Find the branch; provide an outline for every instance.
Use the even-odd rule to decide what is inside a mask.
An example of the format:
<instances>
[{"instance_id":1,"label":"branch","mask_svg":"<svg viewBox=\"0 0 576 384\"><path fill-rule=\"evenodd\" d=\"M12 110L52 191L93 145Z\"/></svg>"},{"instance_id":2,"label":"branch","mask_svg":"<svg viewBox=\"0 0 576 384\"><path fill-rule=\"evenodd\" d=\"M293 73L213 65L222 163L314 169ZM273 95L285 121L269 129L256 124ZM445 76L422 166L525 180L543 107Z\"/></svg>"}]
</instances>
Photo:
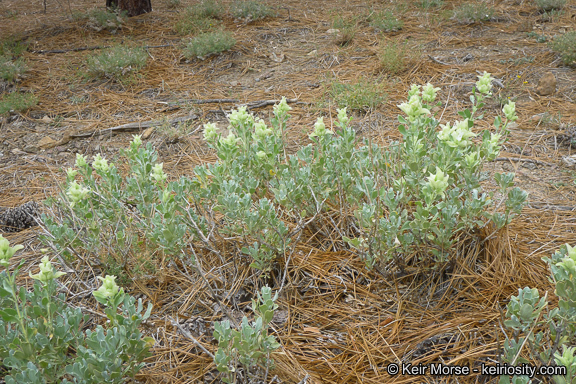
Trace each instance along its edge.
<instances>
[{"instance_id":1,"label":"branch","mask_svg":"<svg viewBox=\"0 0 576 384\"><path fill-rule=\"evenodd\" d=\"M84 47L67 49L53 50L39 50L31 51L31 53L42 54L59 53L76 52L90 50L94 50L110 48L112 46L94 46L90 47ZM156 48L169 47L174 45L172 44L163 44L165 45L151 46L145 46L141 48L145 48L144 49Z\"/></svg>"},{"instance_id":2,"label":"branch","mask_svg":"<svg viewBox=\"0 0 576 384\"><path fill-rule=\"evenodd\" d=\"M201 345L199 341L195 338L181 326L178 322L173 319L169 317L168 317L170 320L173 326L179 330L186 338L190 339L193 343L207 354L213 359L214 359L214 355L203 346Z\"/></svg>"},{"instance_id":3,"label":"branch","mask_svg":"<svg viewBox=\"0 0 576 384\"><path fill-rule=\"evenodd\" d=\"M101 130L98 130L84 133L72 134L69 136L75 138L92 136L96 134L103 134L116 131L123 131L138 130L155 126L166 123L166 121L160 120L151 120L153 121L139 122L134 122L121 125ZM168 124L172 124L197 119L198 117L196 114L191 116L175 118L167 121Z\"/></svg>"},{"instance_id":4,"label":"branch","mask_svg":"<svg viewBox=\"0 0 576 384\"><path fill-rule=\"evenodd\" d=\"M531 163L535 163L540 165L553 166L554 164L549 163L538 160L528 159L524 158L510 157L499 157L493 160L494 161L516 161L520 162L522 161Z\"/></svg>"}]
</instances>

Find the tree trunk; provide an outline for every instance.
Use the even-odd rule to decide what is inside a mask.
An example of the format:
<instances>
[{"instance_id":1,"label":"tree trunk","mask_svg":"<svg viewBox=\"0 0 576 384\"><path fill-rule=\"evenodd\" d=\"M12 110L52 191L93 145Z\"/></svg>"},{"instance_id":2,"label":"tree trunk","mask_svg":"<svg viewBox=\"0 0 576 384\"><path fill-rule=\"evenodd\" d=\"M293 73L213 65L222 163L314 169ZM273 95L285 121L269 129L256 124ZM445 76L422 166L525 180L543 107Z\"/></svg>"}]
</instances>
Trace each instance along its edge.
<instances>
[{"instance_id":1,"label":"tree trunk","mask_svg":"<svg viewBox=\"0 0 576 384\"><path fill-rule=\"evenodd\" d=\"M137 16L142 14L147 13L152 11L151 0L106 0L106 8L116 8L122 11L126 11L128 16L128 17Z\"/></svg>"}]
</instances>

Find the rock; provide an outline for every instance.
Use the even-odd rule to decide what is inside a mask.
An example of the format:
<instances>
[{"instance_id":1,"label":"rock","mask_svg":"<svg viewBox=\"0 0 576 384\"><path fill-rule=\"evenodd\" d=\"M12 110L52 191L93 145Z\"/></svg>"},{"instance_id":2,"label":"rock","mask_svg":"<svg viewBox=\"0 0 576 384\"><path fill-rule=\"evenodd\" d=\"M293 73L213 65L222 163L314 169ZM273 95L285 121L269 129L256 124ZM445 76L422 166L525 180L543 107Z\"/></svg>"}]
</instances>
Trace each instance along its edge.
<instances>
[{"instance_id":1,"label":"rock","mask_svg":"<svg viewBox=\"0 0 576 384\"><path fill-rule=\"evenodd\" d=\"M151 128L147 128L143 133L141 138L144 140L149 138L153 132L155 128L156 127L149 127Z\"/></svg>"},{"instance_id":2,"label":"rock","mask_svg":"<svg viewBox=\"0 0 576 384\"><path fill-rule=\"evenodd\" d=\"M52 119L47 115L45 115L41 120L46 123L48 123L48 124L52 122Z\"/></svg>"},{"instance_id":3,"label":"rock","mask_svg":"<svg viewBox=\"0 0 576 384\"><path fill-rule=\"evenodd\" d=\"M38 143L38 147L41 149L49 149L57 146L59 143L58 141L54 140L48 136L44 136Z\"/></svg>"},{"instance_id":4,"label":"rock","mask_svg":"<svg viewBox=\"0 0 576 384\"><path fill-rule=\"evenodd\" d=\"M566 156L562 157L562 160L565 166L566 166L569 168L576 168L576 155L572 155L570 156Z\"/></svg>"},{"instance_id":5,"label":"rock","mask_svg":"<svg viewBox=\"0 0 576 384\"><path fill-rule=\"evenodd\" d=\"M66 144L72 139L71 136L71 135L75 133L75 130L72 128L70 128L66 130L62 138L58 143L58 145L62 145Z\"/></svg>"},{"instance_id":6,"label":"rock","mask_svg":"<svg viewBox=\"0 0 576 384\"><path fill-rule=\"evenodd\" d=\"M277 54L273 52L270 57L273 61L280 63L284 61L285 57L286 56L282 53L281 52L278 56Z\"/></svg>"},{"instance_id":7,"label":"rock","mask_svg":"<svg viewBox=\"0 0 576 384\"><path fill-rule=\"evenodd\" d=\"M542 96L545 96L554 94L556 90L557 81L555 75L551 72L546 72L541 78L536 89L536 93Z\"/></svg>"},{"instance_id":8,"label":"rock","mask_svg":"<svg viewBox=\"0 0 576 384\"><path fill-rule=\"evenodd\" d=\"M28 145L23 148L24 152L29 153L37 153L39 149L34 145Z\"/></svg>"},{"instance_id":9,"label":"rock","mask_svg":"<svg viewBox=\"0 0 576 384\"><path fill-rule=\"evenodd\" d=\"M534 115L529 119L536 123L539 123L541 121L542 117L542 115L540 114L536 114L538 115Z\"/></svg>"},{"instance_id":10,"label":"rock","mask_svg":"<svg viewBox=\"0 0 576 384\"><path fill-rule=\"evenodd\" d=\"M332 34L339 33L339 29L329 29L328 31L327 29L327 34Z\"/></svg>"},{"instance_id":11,"label":"rock","mask_svg":"<svg viewBox=\"0 0 576 384\"><path fill-rule=\"evenodd\" d=\"M507 129L514 129L518 128L518 124L515 122L510 122L507 127Z\"/></svg>"}]
</instances>

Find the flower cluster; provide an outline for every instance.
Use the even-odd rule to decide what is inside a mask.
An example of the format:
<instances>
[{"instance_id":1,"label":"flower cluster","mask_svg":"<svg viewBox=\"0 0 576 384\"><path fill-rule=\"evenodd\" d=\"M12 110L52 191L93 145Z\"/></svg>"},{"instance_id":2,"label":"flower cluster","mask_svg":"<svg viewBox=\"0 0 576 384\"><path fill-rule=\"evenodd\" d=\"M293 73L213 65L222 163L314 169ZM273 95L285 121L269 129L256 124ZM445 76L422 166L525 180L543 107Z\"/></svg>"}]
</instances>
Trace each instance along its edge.
<instances>
[{"instance_id":1,"label":"flower cluster","mask_svg":"<svg viewBox=\"0 0 576 384\"><path fill-rule=\"evenodd\" d=\"M163 163L158 163L153 166L150 176L152 179L158 182L166 180L167 177L165 173L164 175L163 168Z\"/></svg>"},{"instance_id":2,"label":"flower cluster","mask_svg":"<svg viewBox=\"0 0 576 384\"><path fill-rule=\"evenodd\" d=\"M406 113L410 122L413 122L420 118L420 116L430 114L430 110L423 107L420 96L417 94L413 94L407 103L403 103L398 106L402 111Z\"/></svg>"},{"instance_id":3,"label":"flower cluster","mask_svg":"<svg viewBox=\"0 0 576 384\"><path fill-rule=\"evenodd\" d=\"M8 267L9 263L9 259L20 249L25 248L21 245L18 245L11 247L8 240L6 239L0 234L0 266Z\"/></svg>"},{"instance_id":4,"label":"flower cluster","mask_svg":"<svg viewBox=\"0 0 576 384\"><path fill-rule=\"evenodd\" d=\"M512 122L518 119L516 115L515 104L515 102L509 101L503 108L503 112L508 120Z\"/></svg>"},{"instance_id":5,"label":"flower cluster","mask_svg":"<svg viewBox=\"0 0 576 384\"><path fill-rule=\"evenodd\" d=\"M220 138L219 143L224 146L233 147L237 145L241 140L239 137L238 139L234 133L229 133L229 135L225 138Z\"/></svg>"},{"instance_id":6,"label":"flower cluster","mask_svg":"<svg viewBox=\"0 0 576 384\"><path fill-rule=\"evenodd\" d=\"M131 143L131 147L132 146L136 149L142 145L142 142L141 135L132 135L133 139Z\"/></svg>"},{"instance_id":7,"label":"flower cluster","mask_svg":"<svg viewBox=\"0 0 576 384\"><path fill-rule=\"evenodd\" d=\"M52 266L51 262L49 260L48 256L43 257L39 266L40 270L39 274L32 274L32 272L29 272L29 276L34 279L39 281L45 284L49 281L57 278L66 274L65 272L59 272L61 271L56 272Z\"/></svg>"},{"instance_id":8,"label":"flower cluster","mask_svg":"<svg viewBox=\"0 0 576 384\"><path fill-rule=\"evenodd\" d=\"M455 148L459 148L463 149L469 147L472 143L470 139L477 135L470 131L470 123L468 119L457 122L451 127L449 123L445 125L441 125L442 129L438 134L438 139L446 144L451 147Z\"/></svg>"},{"instance_id":9,"label":"flower cluster","mask_svg":"<svg viewBox=\"0 0 576 384\"><path fill-rule=\"evenodd\" d=\"M85 157L82 155L78 153L77 155L76 153L76 160L75 164L78 168L82 168L88 165Z\"/></svg>"},{"instance_id":10,"label":"flower cluster","mask_svg":"<svg viewBox=\"0 0 576 384\"><path fill-rule=\"evenodd\" d=\"M232 111L228 116L229 121L231 126L235 127L244 126L248 124L254 124L254 119L251 114L247 113L247 106L241 106L236 110Z\"/></svg>"},{"instance_id":11,"label":"flower cluster","mask_svg":"<svg viewBox=\"0 0 576 384\"><path fill-rule=\"evenodd\" d=\"M97 155L93 157L94 162L93 160L92 166L94 169L103 173L107 173L109 170L109 166L107 160L104 158L102 158L101 154L97 154Z\"/></svg>"},{"instance_id":12,"label":"flower cluster","mask_svg":"<svg viewBox=\"0 0 576 384\"><path fill-rule=\"evenodd\" d=\"M72 181L69 185L68 191L66 193L70 200L70 206L73 207L77 203L85 199L88 194L91 191L87 188L83 187L76 182L77 181Z\"/></svg>"},{"instance_id":13,"label":"flower cluster","mask_svg":"<svg viewBox=\"0 0 576 384\"><path fill-rule=\"evenodd\" d=\"M441 89L437 87L435 88L432 84L428 83L427 84L427 85L423 87L422 92L422 99L424 102L431 103L435 101L437 93L437 92Z\"/></svg>"},{"instance_id":14,"label":"flower cluster","mask_svg":"<svg viewBox=\"0 0 576 384\"><path fill-rule=\"evenodd\" d=\"M258 141L263 140L273 132L272 129L268 128L265 123L261 118L259 121L254 124L254 139Z\"/></svg>"},{"instance_id":15,"label":"flower cluster","mask_svg":"<svg viewBox=\"0 0 576 384\"><path fill-rule=\"evenodd\" d=\"M493 87L492 82L493 79L489 73L485 72L484 72L482 76L478 76L479 80L476 83L476 88L481 94L486 95L491 95L491 91L492 87Z\"/></svg>"},{"instance_id":16,"label":"flower cluster","mask_svg":"<svg viewBox=\"0 0 576 384\"><path fill-rule=\"evenodd\" d=\"M293 109L288 105L285 97L283 96L281 99L280 103L276 105L274 105L273 110L274 114L279 117L285 118L290 117L286 114Z\"/></svg>"},{"instance_id":17,"label":"flower cluster","mask_svg":"<svg viewBox=\"0 0 576 384\"><path fill-rule=\"evenodd\" d=\"M350 119L347 114L347 107L341 109L337 109L337 118L341 126L346 126L349 124L350 120Z\"/></svg>"},{"instance_id":18,"label":"flower cluster","mask_svg":"<svg viewBox=\"0 0 576 384\"><path fill-rule=\"evenodd\" d=\"M315 137L322 138L327 135L332 135L333 133L332 131L327 129L323 120L323 117L319 117L316 122L314 126L314 131L308 136L311 138Z\"/></svg>"},{"instance_id":19,"label":"flower cluster","mask_svg":"<svg viewBox=\"0 0 576 384\"><path fill-rule=\"evenodd\" d=\"M119 292L119 288L116 283L116 276L105 275L107 276L103 278L99 276L97 278L102 281L102 286L97 290L92 293L100 301L104 301L104 302L108 299L113 297Z\"/></svg>"},{"instance_id":20,"label":"flower cluster","mask_svg":"<svg viewBox=\"0 0 576 384\"><path fill-rule=\"evenodd\" d=\"M215 143L218 137L218 129L214 123L206 123L208 124L204 124L204 128L203 135L205 141L211 144Z\"/></svg>"},{"instance_id":21,"label":"flower cluster","mask_svg":"<svg viewBox=\"0 0 576 384\"><path fill-rule=\"evenodd\" d=\"M444 172L438 167L436 167L436 174L430 173L430 177L427 177L428 181L428 185L429 185L432 191L436 196L440 195L443 199L445 196L444 192L448 187L449 176L444 174Z\"/></svg>"}]
</instances>

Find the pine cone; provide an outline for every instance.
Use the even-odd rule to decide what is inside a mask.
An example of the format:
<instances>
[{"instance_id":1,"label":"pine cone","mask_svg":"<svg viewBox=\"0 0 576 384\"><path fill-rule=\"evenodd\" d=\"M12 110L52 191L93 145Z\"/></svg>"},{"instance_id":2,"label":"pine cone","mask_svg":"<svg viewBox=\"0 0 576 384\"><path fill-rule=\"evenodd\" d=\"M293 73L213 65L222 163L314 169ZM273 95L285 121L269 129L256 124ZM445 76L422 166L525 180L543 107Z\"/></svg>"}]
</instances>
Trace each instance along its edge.
<instances>
[{"instance_id":1,"label":"pine cone","mask_svg":"<svg viewBox=\"0 0 576 384\"><path fill-rule=\"evenodd\" d=\"M35 217L38 217L39 205L34 201L30 201L20 206L13 208L9 208L3 211L0 211L0 232L16 232L36 225Z\"/></svg>"}]
</instances>

